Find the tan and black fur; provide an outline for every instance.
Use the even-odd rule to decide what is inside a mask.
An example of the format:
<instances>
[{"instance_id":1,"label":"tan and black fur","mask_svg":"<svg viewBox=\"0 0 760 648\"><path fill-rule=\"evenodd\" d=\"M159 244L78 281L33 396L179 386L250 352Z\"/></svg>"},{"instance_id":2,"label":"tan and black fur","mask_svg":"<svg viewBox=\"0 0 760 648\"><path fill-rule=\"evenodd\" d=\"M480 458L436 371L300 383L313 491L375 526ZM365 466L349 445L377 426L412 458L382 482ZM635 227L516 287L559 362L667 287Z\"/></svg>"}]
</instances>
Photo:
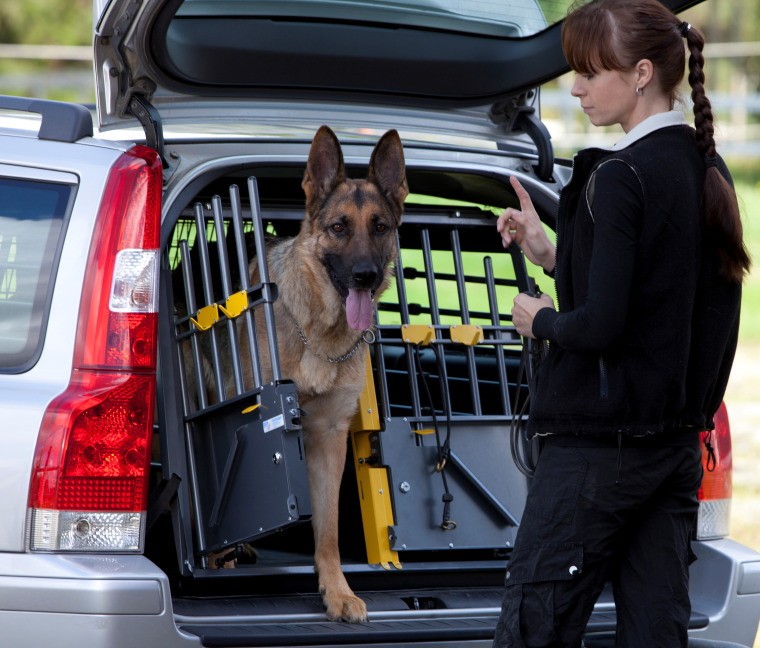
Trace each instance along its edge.
<instances>
[{"instance_id":1,"label":"tan and black fur","mask_svg":"<svg viewBox=\"0 0 760 648\"><path fill-rule=\"evenodd\" d=\"M269 244L267 254L270 280L278 285L279 297L274 304L282 376L294 381L304 415L302 419L312 506L312 521L315 543L315 566L319 580L319 588L329 618L355 622L367 620L366 604L353 594L342 572L338 546L338 511L339 489L346 456L348 426L357 409L358 397L363 387L365 354L361 351L343 359L357 344L365 330L374 326L372 301L388 286L397 252L397 230L408 191L402 145L395 129L382 136L372 153L366 179L347 178L340 145L332 130L323 125L314 136L302 184L306 199L305 215L298 236ZM264 328L259 327L260 351L267 355ZM259 282L255 260L252 264L252 284ZM262 357L262 366L267 367L270 358ZM244 346L241 352L244 358L248 351Z\"/></svg>"}]
</instances>

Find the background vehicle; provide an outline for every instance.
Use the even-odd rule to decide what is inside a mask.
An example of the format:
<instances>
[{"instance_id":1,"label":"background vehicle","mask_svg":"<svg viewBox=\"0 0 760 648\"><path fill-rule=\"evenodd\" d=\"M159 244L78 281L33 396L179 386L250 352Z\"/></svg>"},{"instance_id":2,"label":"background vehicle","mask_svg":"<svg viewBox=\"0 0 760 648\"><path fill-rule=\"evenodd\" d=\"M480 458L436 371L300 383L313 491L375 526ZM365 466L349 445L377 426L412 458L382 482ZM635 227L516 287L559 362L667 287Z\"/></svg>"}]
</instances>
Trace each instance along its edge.
<instances>
[{"instance_id":1,"label":"background vehicle","mask_svg":"<svg viewBox=\"0 0 760 648\"><path fill-rule=\"evenodd\" d=\"M110 646L490 645L512 542L522 511L533 449L520 436L531 366L506 314L512 295L533 283L520 253L502 251L494 230L494 212L516 202L507 179L518 175L549 225L570 166L556 159L537 114L537 85L564 69L556 32L531 2L516 16L456 16L439 6L321 3L110 2L95 27L100 135L92 137L91 115L79 106L2 97L0 107L41 115L39 127L0 129L0 252L3 263L0 328L0 403L9 423L2 438L0 561L3 636L7 646L82 644ZM244 232L290 235L302 215L301 177L313 133L325 122L339 134L349 169L362 174L378 136L390 127L402 132L411 195L406 205L396 286L378 306L379 332L370 352L371 383L354 429L344 485L341 548L348 579L370 608L369 625L327 623L316 592L297 400L287 377L237 390L234 398L196 406L188 394L189 375L180 361L180 346L226 335L237 317L265 317L274 287L242 285L237 266L252 254ZM726 538L730 490L730 434L726 423L717 433L719 467L705 483L692 580L692 635L752 644L760 616L760 554ZM615 608L605 592L588 627L589 645L610 645ZM241 557L237 569L211 569L209 551L232 551L251 543L258 555ZM206 301L183 313L174 304L197 282ZM435 470L439 447L448 439L451 452L443 475ZM447 494L455 528L440 528ZM249 309L230 298L244 289ZM193 276L180 274L197 255Z\"/></svg>"}]
</instances>

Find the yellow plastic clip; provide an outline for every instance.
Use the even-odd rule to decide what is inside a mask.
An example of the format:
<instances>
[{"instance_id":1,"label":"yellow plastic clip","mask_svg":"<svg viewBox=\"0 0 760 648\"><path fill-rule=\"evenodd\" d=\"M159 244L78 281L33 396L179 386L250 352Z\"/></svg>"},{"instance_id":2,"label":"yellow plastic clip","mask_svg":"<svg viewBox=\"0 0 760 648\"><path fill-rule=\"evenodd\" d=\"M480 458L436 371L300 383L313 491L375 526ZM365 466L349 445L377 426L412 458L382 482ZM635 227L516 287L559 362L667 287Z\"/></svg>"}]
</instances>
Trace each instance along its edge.
<instances>
[{"instance_id":1,"label":"yellow plastic clip","mask_svg":"<svg viewBox=\"0 0 760 648\"><path fill-rule=\"evenodd\" d=\"M190 318L190 320L198 330L204 331L209 329L219 320L218 305L216 304L211 304L198 310L195 318Z\"/></svg>"},{"instance_id":2,"label":"yellow plastic clip","mask_svg":"<svg viewBox=\"0 0 760 648\"><path fill-rule=\"evenodd\" d=\"M241 315L248 307L248 297L246 291L240 291L229 296L226 301L225 306L219 306L220 309L228 318L233 319Z\"/></svg>"},{"instance_id":3,"label":"yellow plastic clip","mask_svg":"<svg viewBox=\"0 0 760 648\"><path fill-rule=\"evenodd\" d=\"M256 403L256 404L249 406L245 408L240 412L243 414L248 414L253 412L260 407L260 403Z\"/></svg>"},{"instance_id":4,"label":"yellow plastic clip","mask_svg":"<svg viewBox=\"0 0 760 648\"><path fill-rule=\"evenodd\" d=\"M414 433L418 435L427 435L432 434L436 431L435 430L431 428L426 428L428 429L424 429L414 430Z\"/></svg>"},{"instance_id":5,"label":"yellow plastic clip","mask_svg":"<svg viewBox=\"0 0 760 648\"><path fill-rule=\"evenodd\" d=\"M405 343L416 344L423 346L427 346L434 338L435 332L433 325L414 325L406 324L401 326L401 336Z\"/></svg>"},{"instance_id":6,"label":"yellow plastic clip","mask_svg":"<svg viewBox=\"0 0 760 648\"><path fill-rule=\"evenodd\" d=\"M483 331L481 327L473 325L452 325L450 328L450 336L452 341L469 346L473 346L483 341L484 337Z\"/></svg>"}]
</instances>

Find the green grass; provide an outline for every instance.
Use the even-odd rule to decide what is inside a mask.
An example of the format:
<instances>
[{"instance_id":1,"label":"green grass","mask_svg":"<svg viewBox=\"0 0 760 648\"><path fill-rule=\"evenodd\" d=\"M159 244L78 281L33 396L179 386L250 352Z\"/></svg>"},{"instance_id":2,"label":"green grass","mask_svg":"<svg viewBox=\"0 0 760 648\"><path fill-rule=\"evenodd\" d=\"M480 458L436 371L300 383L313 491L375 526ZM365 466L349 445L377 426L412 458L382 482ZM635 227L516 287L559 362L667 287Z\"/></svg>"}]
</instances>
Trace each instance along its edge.
<instances>
[{"instance_id":1,"label":"green grass","mask_svg":"<svg viewBox=\"0 0 760 648\"><path fill-rule=\"evenodd\" d=\"M741 182L736 185L737 193L742 212L745 242L753 259L753 264L751 272L745 280L743 289L742 310L740 329L740 342L750 344L760 343L760 182Z\"/></svg>"}]
</instances>

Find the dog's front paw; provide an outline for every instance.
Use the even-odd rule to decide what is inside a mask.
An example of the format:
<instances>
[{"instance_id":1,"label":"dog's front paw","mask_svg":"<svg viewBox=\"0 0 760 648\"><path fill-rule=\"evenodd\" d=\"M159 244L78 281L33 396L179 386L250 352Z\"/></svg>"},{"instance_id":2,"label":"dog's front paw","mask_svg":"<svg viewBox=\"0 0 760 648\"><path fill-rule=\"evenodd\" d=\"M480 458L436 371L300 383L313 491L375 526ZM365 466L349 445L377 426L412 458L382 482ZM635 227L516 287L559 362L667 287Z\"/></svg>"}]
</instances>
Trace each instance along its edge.
<instances>
[{"instance_id":1,"label":"dog's front paw","mask_svg":"<svg viewBox=\"0 0 760 648\"><path fill-rule=\"evenodd\" d=\"M367 607L363 600L352 594L347 594L331 596L327 593L323 593L323 599L327 612L327 618L332 621L341 621L353 623L368 622Z\"/></svg>"}]
</instances>

